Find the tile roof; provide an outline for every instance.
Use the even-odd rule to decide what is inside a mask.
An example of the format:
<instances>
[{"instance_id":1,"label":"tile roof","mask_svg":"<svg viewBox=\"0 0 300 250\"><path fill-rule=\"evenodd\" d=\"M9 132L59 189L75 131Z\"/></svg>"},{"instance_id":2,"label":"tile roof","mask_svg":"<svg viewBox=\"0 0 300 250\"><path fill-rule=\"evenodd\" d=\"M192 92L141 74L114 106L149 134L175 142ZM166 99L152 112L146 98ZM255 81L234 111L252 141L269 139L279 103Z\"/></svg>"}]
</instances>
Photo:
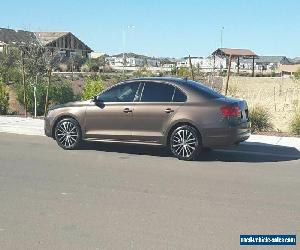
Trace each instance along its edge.
<instances>
[{"instance_id":1,"label":"tile roof","mask_svg":"<svg viewBox=\"0 0 300 250\"><path fill-rule=\"evenodd\" d=\"M226 56L230 56L230 55L234 57L257 57L257 55L252 51L248 49L241 49L223 48L219 48L211 54L215 55Z\"/></svg>"}]
</instances>

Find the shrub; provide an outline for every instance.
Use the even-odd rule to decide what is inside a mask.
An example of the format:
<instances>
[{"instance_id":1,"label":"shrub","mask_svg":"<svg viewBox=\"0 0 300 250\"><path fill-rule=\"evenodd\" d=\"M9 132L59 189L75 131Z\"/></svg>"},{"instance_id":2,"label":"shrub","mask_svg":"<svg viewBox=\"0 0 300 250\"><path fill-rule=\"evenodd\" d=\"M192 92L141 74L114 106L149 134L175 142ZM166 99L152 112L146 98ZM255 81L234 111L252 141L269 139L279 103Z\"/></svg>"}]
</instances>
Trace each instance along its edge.
<instances>
[{"instance_id":1,"label":"shrub","mask_svg":"<svg viewBox=\"0 0 300 250\"><path fill-rule=\"evenodd\" d=\"M85 64L81 66L80 71L83 72L90 72L90 68L91 68L89 64L85 63Z\"/></svg>"},{"instance_id":2,"label":"shrub","mask_svg":"<svg viewBox=\"0 0 300 250\"><path fill-rule=\"evenodd\" d=\"M75 97L72 88L69 83L65 80L60 78L53 77L50 87L49 92L49 104L51 105L58 104L62 104L73 101ZM42 77L38 79L38 83L36 84L37 113L38 116L44 114L47 80ZM26 85L27 95L27 103L28 111L33 114L34 112L34 89L32 85L28 84ZM24 106L23 93L23 87L21 83L16 85L17 94L17 98L20 103Z\"/></svg>"},{"instance_id":3,"label":"shrub","mask_svg":"<svg viewBox=\"0 0 300 250\"><path fill-rule=\"evenodd\" d=\"M85 100L91 99L93 96L97 95L105 89L104 83L103 83L102 79L98 76L90 76L85 78L85 84L82 95L82 99Z\"/></svg>"},{"instance_id":4,"label":"shrub","mask_svg":"<svg viewBox=\"0 0 300 250\"><path fill-rule=\"evenodd\" d=\"M147 69L146 67L142 67L140 68L136 71L133 72L133 76L138 77L154 76L156 75L152 72L148 70Z\"/></svg>"},{"instance_id":5,"label":"shrub","mask_svg":"<svg viewBox=\"0 0 300 250\"><path fill-rule=\"evenodd\" d=\"M295 78L298 80L300 80L300 69L298 69L294 74Z\"/></svg>"},{"instance_id":6,"label":"shrub","mask_svg":"<svg viewBox=\"0 0 300 250\"><path fill-rule=\"evenodd\" d=\"M250 110L249 118L251 123L251 128L252 132L256 132L267 131L271 129L272 127L271 121L271 117L268 111L263 107L259 106L256 106L251 109Z\"/></svg>"},{"instance_id":7,"label":"shrub","mask_svg":"<svg viewBox=\"0 0 300 250\"><path fill-rule=\"evenodd\" d=\"M230 86L229 84L228 90L228 94L231 96L236 97L238 94L238 90L239 92L238 86L235 84L231 84Z\"/></svg>"},{"instance_id":8,"label":"shrub","mask_svg":"<svg viewBox=\"0 0 300 250\"><path fill-rule=\"evenodd\" d=\"M6 115L8 113L9 101L9 94L8 87L0 80L0 115Z\"/></svg>"},{"instance_id":9,"label":"shrub","mask_svg":"<svg viewBox=\"0 0 300 250\"><path fill-rule=\"evenodd\" d=\"M300 112L298 111L297 113L296 111L293 117L290 125L290 129L292 133L296 135L300 135Z\"/></svg>"},{"instance_id":10,"label":"shrub","mask_svg":"<svg viewBox=\"0 0 300 250\"><path fill-rule=\"evenodd\" d=\"M180 69L179 67L177 74L178 72L178 76L183 77L190 77L191 74L189 68L181 67Z\"/></svg>"},{"instance_id":11,"label":"shrub","mask_svg":"<svg viewBox=\"0 0 300 250\"><path fill-rule=\"evenodd\" d=\"M59 71L64 72L66 72L68 69L68 65L64 63L62 63L58 65L58 67Z\"/></svg>"}]
</instances>

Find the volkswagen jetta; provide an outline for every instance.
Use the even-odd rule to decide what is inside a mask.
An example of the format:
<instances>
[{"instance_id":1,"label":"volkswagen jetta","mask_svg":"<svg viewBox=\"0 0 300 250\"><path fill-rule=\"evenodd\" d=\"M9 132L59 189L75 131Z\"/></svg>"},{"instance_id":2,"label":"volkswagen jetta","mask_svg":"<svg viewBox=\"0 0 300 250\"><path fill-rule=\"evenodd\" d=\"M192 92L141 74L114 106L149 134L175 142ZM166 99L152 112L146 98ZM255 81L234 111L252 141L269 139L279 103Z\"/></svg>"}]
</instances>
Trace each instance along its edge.
<instances>
[{"instance_id":1,"label":"volkswagen jetta","mask_svg":"<svg viewBox=\"0 0 300 250\"><path fill-rule=\"evenodd\" d=\"M188 79L160 77L151 77L133 79L122 82L111 87L96 96L92 100L75 102L57 106L50 109L45 120L45 134L55 139L60 147L67 149L74 149L78 147L82 140L92 140L114 142L141 143L168 147L173 155L180 159L187 160L195 159L200 152L202 148L214 148L232 145L247 140L250 134L247 103L243 100L226 97L200 83Z\"/></svg>"}]
</instances>

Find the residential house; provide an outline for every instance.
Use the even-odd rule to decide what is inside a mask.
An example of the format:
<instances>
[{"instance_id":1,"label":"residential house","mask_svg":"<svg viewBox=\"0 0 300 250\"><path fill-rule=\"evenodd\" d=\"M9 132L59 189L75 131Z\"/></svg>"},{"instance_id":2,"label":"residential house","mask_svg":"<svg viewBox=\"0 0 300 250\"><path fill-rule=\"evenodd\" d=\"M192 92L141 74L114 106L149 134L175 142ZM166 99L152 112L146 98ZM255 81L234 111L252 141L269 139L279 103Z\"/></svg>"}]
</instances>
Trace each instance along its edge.
<instances>
[{"instance_id":1,"label":"residential house","mask_svg":"<svg viewBox=\"0 0 300 250\"><path fill-rule=\"evenodd\" d=\"M60 50L63 55L64 53L66 57L69 57L73 55L79 55L86 58L90 57L90 54L93 50L89 47L73 34L70 32L35 32L34 34L42 46L49 48L57 49Z\"/></svg>"},{"instance_id":2,"label":"residential house","mask_svg":"<svg viewBox=\"0 0 300 250\"><path fill-rule=\"evenodd\" d=\"M85 44L78 38L70 32L33 32L20 30L16 31L11 29L0 28L0 47L12 45L22 46L23 45L32 44L42 46L51 49L59 50L61 53L67 57L69 57L76 54L84 57L88 57L92 51L90 47Z\"/></svg>"},{"instance_id":3,"label":"residential house","mask_svg":"<svg viewBox=\"0 0 300 250\"><path fill-rule=\"evenodd\" d=\"M226 69L226 67L227 63L225 58L223 58L216 56L208 56L207 58L199 57L191 57L191 62L194 67L199 68L203 71L204 71L208 72L214 70L212 69L219 70ZM189 67L189 57L184 57L177 62L177 66L178 68L183 67Z\"/></svg>"},{"instance_id":4,"label":"residential house","mask_svg":"<svg viewBox=\"0 0 300 250\"><path fill-rule=\"evenodd\" d=\"M280 65L278 71L279 69L279 72L283 75L294 75L295 73L296 72L300 70L300 63L296 64L284 64Z\"/></svg>"},{"instance_id":5,"label":"residential house","mask_svg":"<svg viewBox=\"0 0 300 250\"><path fill-rule=\"evenodd\" d=\"M176 68L177 60L175 58L171 58L165 57L167 58L159 58L159 63L161 70L167 71L171 71L172 69Z\"/></svg>"},{"instance_id":6,"label":"residential house","mask_svg":"<svg viewBox=\"0 0 300 250\"><path fill-rule=\"evenodd\" d=\"M176 64L176 67L179 68L189 67L189 63L188 60L187 60L183 58L181 59L179 59Z\"/></svg>"},{"instance_id":7,"label":"residential house","mask_svg":"<svg viewBox=\"0 0 300 250\"><path fill-rule=\"evenodd\" d=\"M91 52L90 58L93 59L97 59L101 57L106 56L106 54L102 52Z\"/></svg>"},{"instance_id":8,"label":"residential house","mask_svg":"<svg viewBox=\"0 0 300 250\"><path fill-rule=\"evenodd\" d=\"M300 64L300 57L296 57L292 59L292 62L295 64Z\"/></svg>"},{"instance_id":9,"label":"residential house","mask_svg":"<svg viewBox=\"0 0 300 250\"><path fill-rule=\"evenodd\" d=\"M117 67L123 67L123 65L127 67L158 67L160 64L160 60L156 58L142 55L140 55L133 53L123 53L125 54L121 53L119 54L107 57L105 59L112 68Z\"/></svg>"},{"instance_id":10,"label":"residential house","mask_svg":"<svg viewBox=\"0 0 300 250\"><path fill-rule=\"evenodd\" d=\"M255 60L255 70L260 70L260 71L264 70L269 71L276 71L279 67L281 65L290 64L292 63L291 60L284 56L260 56L256 59ZM250 59L241 59L240 62L240 69L243 70L243 69L248 70L252 69L252 60Z\"/></svg>"}]
</instances>

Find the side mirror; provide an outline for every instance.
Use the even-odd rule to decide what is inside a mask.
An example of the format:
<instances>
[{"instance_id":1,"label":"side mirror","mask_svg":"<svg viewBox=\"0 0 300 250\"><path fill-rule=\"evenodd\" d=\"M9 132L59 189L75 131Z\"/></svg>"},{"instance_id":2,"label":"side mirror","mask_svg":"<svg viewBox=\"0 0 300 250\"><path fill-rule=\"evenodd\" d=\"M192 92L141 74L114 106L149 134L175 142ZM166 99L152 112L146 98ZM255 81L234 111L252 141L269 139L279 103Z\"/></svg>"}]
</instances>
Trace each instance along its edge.
<instances>
[{"instance_id":1,"label":"side mirror","mask_svg":"<svg viewBox=\"0 0 300 250\"><path fill-rule=\"evenodd\" d=\"M98 102L98 96L93 96L92 101L96 103Z\"/></svg>"},{"instance_id":2,"label":"side mirror","mask_svg":"<svg viewBox=\"0 0 300 250\"><path fill-rule=\"evenodd\" d=\"M100 100L98 96L94 96L92 99L92 100L95 104L97 106L101 108L104 108L104 104L102 100L101 99Z\"/></svg>"}]
</instances>

